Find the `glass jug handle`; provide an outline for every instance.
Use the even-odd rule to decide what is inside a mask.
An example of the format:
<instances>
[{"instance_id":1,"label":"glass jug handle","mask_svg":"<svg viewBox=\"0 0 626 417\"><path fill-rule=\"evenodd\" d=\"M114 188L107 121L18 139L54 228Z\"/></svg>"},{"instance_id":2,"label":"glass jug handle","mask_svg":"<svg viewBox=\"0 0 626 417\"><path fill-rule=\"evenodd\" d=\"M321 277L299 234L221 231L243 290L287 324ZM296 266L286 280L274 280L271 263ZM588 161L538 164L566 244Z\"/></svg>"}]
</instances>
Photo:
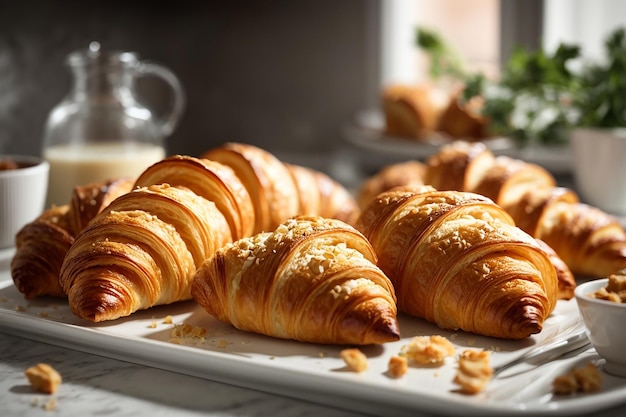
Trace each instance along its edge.
<instances>
[{"instance_id":1,"label":"glass jug handle","mask_svg":"<svg viewBox=\"0 0 626 417\"><path fill-rule=\"evenodd\" d=\"M161 65L151 62L145 61L141 61L137 68L136 75L139 77L152 75L160 78L168 84L172 90L173 94L172 104L168 112L160 118L157 122L163 136L166 137L172 134L184 110L186 98L184 90L177 76L167 68Z\"/></svg>"}]
</instances>

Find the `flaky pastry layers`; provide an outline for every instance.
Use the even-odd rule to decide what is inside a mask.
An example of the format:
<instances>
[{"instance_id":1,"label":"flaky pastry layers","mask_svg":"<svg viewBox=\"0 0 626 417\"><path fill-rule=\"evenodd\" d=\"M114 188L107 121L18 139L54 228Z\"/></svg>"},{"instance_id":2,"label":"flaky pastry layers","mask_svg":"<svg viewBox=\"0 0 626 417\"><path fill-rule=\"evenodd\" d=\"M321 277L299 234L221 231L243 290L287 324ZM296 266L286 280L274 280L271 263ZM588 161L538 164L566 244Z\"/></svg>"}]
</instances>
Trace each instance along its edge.
<instances>
[{"instance_id":1,"label":"flaky pastry layers","mask_svg":"<svg viewBox=\"0 0 626 417\"><path fill-rule=\"evenodd\" d=\"M376 254L367 239L355 229L344 222L315 216L298 216L280 224L274 231L261 233L239 240L220 249L199 268L193 282L192 297L212 316L237 328L270 336L307 342L330 344L379 344L400 339L394 291L391 282L375 264Z\"/></svg>"},{"instance_id":2,"label":"flaky pastry layers","mask_svg":"<svg viewBox=\"0 0 626 417\"><path fill-rule=\"evenodd\" d=\"M11 261L10 269L12 278L17 289L29 299L39 296L65 297L66 296L59 282L59 273L63 259L76 236L92 218L117 197L128 192L132 189L133 181L126 178L115 179L78 186L73 189L71 200L66 205L50 207L34 220L23 227L16 235L16 252Z\"/></svg>"},{"instance_id":3,"label":"flaky pastry layers","mask_svg":"<svg viewBox=\"0 0 626 417\"><path fill-rule=\"evenodd\" d=\"M191 298L191 282L197 268L220 247L232 240L229 226L224 216L211 201L197 195L187 188L160 184L135 189L115 200L92 220L86 228L81 231L67 253L61 268L59 282L68 296L69 304L74 314L84 319L96 322L127 316L138 310Z\"/></svg>"},{"instance_id":4,"label":"flaky pastry layers","mask_svg":"<svg viewBox=\"0 0 626 417\"><path fill-rule=\"evenodd\" d=\"M255 213L249 193L242 182L229 166L213 161L185 155L172 155L148 167L137 179L135 185L137 187L144 187L152 185L166 183L172 186L179 186L187 188L199 196L213 202L225 217L228 222L233 240L253 234L255 222Z\"/></svg>"},{"instance_id":5,"label":"flaky pastry layers","mask_svg":"<svg viewBox=\"0 0 626 417\"><path fill-rule=\"evenodd\" d=\"M478 194L449 191L438 191L429 187L407 188L401 190L385 192L376 197L363 211L356 227L369 239L379 258L379 266L393 282L400 311L426 319L444 329L460 330L506 339L521 339L541 331L543 323L556 306L558 286L556 272L547 254L532 237L518 228L508 214L489 199Z\"/></svg>"},{"instance_id":6,"label":"flaky pastry layers","mask_svg":"<svg viewBox=\"0 0 626 417\"><path fill-rule=\"evenodd\" d=\"M274 230L277 226L292 216L306 214L316 215L343 220L349 223L356 221L359 211L356 201L343 186L322 172L305 167L284 163L271 153L254 145L232 142L227 142L203 153L202 157L229 166L245 186L251 198L255 216L254 233Z\"/></svg>"},{"instance_id":7,"label":"flaky pastry layers","mask_svg":"<svg viewBox=\"0 0 626 417\"><path fill-rule=\"evenodd\" d=\"M599 209L580 202L577 194L571 190L557 186L556 181L550 173L540 166L504 156L496 156L482 143L455 142L442 148L439 152L428 159L424 182L440 190L453 190L474 192L487 196L510 213L517 225L528 233L550 245L574 274L592 277L601 277L616 273L626 268L626 233L617 219Z\"/></svg>"}]
</instances>

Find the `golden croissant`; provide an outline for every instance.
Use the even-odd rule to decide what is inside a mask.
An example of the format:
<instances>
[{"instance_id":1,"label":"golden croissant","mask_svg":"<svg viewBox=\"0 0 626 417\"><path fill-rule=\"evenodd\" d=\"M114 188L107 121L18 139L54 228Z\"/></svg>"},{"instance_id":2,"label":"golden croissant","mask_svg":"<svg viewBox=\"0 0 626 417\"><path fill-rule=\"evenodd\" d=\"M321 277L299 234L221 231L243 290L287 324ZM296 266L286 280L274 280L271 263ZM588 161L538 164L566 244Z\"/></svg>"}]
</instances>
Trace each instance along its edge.
<instances>
[{"instance_id":1,"label":"golden croissant","mask_svg":"<svg viewBox=\"0 0 626 417\"><path fill-rule=\"evenodd\" d=\"M229 226L224 216L211 201L197 195L187 188L160 184L135 189L115 200L101 212L79 233L63 261L59 281L67 295L72 312L79 317L96 322L127 316L136 311L158 305L171 303L191 298L191 282L197 268L220 247L232 240Z\"/></svg>"},{"instance_id":2,"label":"golden croissant","mask_svg":"<svg viewBox=\"0 0 626 417\"><path fill-rule=\"evenodd\" d=\"M185 155L173 155L148 167L138 178L135 183L135 187L144 187L157 184L166 183L172 186L179 186L187 188L196 194L214 202L219 210L227 219L233 239L238 239L252 234L255 223L255 214L250 195L241 180L230 167L217 162Z\"/></svg>"},{"instance_id":3,"label":"golden croissant","mask_svg":"<svg viewBox=\"0 0 626 417\"><path fill-rule=\"evenodd\" d=\"M544 322L556 306L558 286L556 272L548 255L533 237L516 227L510 215L488 198L474 193L435 190L431 187L407 188L400 190L393 190L380 194L364 209L356 226L370 241L378 256L380 267L393 282L398 302L398 309L408 314L426 319L444 329L459 330L506 339L522 339L541 331Z\"/></svg>"},{"instance_id":4,"label":"golden croissant","mask_svg":"<svg viewBox=\"0 0 626 417\"><path fill-rule=\"evenodd\" d=\"M376 254L367 239L353 227L342 221L314 216L299 216L283 222L273 232L265 232L233 242L220 249L198 269L192 285L192 297L209 313L218 319L240 329L270 336L307 342L331 344L379 344L400 339L394 291L391 282L375 264Z\"/></svg>"},{"instance_id":5,"label":"golden croissant","mask_svg":"<svg viewBox=\"0 0 626 417\"><path fill-rule=\"evenodd\" d=\"M13 281L17 289L28 299L45 295L65 298L65 294L59 282L59 273L64 257L79 231L83 229L89 221L115 198L131 190L133 182L126 178L119 178L75 187L72 193L71 201L67 204L62 206L53 206L44 211L40 216L20 229L16 235L16 251L11 261L10 269Z\"/></svg>"},{"instance_id":6,"label":"golden croissant","mask_svg":"<svg viewBox=\"0 0 626 417\"><path fill-rule=\"evenodd\" d=\"M261 148L248 144L228 142L202 153L202 157L229 166L241 180L251 197L255 215L254 233L273 230L286 219L296 215L308 214L340 219L347 222L354 222L358 216L359 209L355 199L342 185L319 171L283 162L271 153Z\"/></svg>"},{"instance_id":7,"label":"golden croissant","mask_svg":"<svg viewBox=\"0 0 626 417\"><path fill-rule=\"evenodd\" d=\"M626 268L626 233L617 219L599 209L580 202L578 195L571 190L557 186L554 177L540 166L504 156L495 157L484 144L458 142L447 146L428 160L424 181L437 189L453 189L476 192L489 197L511 214L517 225L530 234L547 243L576 275L595 277L607 276ZM454 175L449 171L454 167Z\"/></svg>"}]
</instances>

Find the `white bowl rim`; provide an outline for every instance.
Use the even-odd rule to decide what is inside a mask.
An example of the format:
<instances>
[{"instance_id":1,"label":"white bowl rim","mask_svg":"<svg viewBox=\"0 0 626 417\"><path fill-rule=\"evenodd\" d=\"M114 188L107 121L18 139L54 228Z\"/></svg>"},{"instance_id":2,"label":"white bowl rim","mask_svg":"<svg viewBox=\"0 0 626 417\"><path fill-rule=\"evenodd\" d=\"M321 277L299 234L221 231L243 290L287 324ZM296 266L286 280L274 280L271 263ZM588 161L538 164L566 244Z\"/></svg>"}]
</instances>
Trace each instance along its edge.
<instances>
[{"instance_id":1,"label":"white bowl rim","mask_svg":"<svg viewBox=\"0 0 626 417\"><path fill-rule=\"evenodd\" d=\"M575 299L580 299L589 303L595 303L609 308L622 309L626 309L626 303L619 303L611 301L590 297L588 294L592 293L608 284L608 278L601 278L599 279L594 279L577 285L574 291Z\"/></svg>"},{"instance_id":2,"label":"white bowl rim","mask_svg":"<svg viewBox=\"0 0 626 417\"><path fill-rule=\"evenodd\" d=\"M38 156L32 155L6 154L0 154L0 160L5 159L10 159L14 160L18 162L23 162L28 163L33 165L17 169L4 170L0 170L0 177L4 178L18 176L27 175L36 170L47 169L49 165L47 161L43 158Z\"/></svg>"}]
</instances>

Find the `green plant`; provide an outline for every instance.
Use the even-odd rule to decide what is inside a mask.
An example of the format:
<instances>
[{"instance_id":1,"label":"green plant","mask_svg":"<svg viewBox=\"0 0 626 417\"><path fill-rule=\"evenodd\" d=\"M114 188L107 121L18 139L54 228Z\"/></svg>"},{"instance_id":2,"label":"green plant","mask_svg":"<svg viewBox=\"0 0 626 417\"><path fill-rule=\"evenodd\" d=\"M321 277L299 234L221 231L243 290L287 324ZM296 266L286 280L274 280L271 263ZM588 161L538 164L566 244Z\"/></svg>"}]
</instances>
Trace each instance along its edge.
<instances>
[{"instance_id":1,"label":"green plant","mask_svg":"<svg viewBox=\"0 0 626 417\"><path fill-rule=\"evenodd\" d=\"M419 26L416 31L415 41L417 45L429 58L429 74L433 80L446 76L458 79L464 79L467 75L466 71L463 64L463 61L457 51L436 31L426 27Z\"/></svg>"},{"instance_id":2,"label":"green plant","mask_svg":"<svg viewBox=\"0 0 626 417\"><path fill-rule=\"evenodd\" d=\"M430 56L430 72L433 78L444 76L454 77L465 83L463 101L478 96L483 100L482 114L490 120L490 129L493 134L515 138L521 146L533 142L545 144L566 142L571 128L578 126L597 127L626 127L626 30L620 27L608 35L605 43L606 61L586 63L578 74L570 69L570 63L580 58L580 46L562 43L551 55L541 48L531 51L521 47L516 48L502 69L499 80L489 80L481 73L468 74L453 49L444 41L442 36L431 30L422 28L418 30L417 42L419 47Z\"/></svg>"},{"instance_id":3,"label":"green plant","mask_svg":"<svg viewBox=\"0 0 626 417\"><path fill-rule=\"evenodd\" d=\"M561 44L553 54L548 54L541 48L534 51L529 51L520 47L516 48L502 70L500 80L496 82L488 80L481 74L475 74L467 80L463 98L467 100L477 95L484 99L482 114L490 120L490 128L493 134L515 138L521 146L533 142L546 144L565 142L570 127L577 122L579 113L574 104L580 88L580 80L568 67L568 62L579 57L580 50L578 46Z\"/></svg>"}]
</instances>

